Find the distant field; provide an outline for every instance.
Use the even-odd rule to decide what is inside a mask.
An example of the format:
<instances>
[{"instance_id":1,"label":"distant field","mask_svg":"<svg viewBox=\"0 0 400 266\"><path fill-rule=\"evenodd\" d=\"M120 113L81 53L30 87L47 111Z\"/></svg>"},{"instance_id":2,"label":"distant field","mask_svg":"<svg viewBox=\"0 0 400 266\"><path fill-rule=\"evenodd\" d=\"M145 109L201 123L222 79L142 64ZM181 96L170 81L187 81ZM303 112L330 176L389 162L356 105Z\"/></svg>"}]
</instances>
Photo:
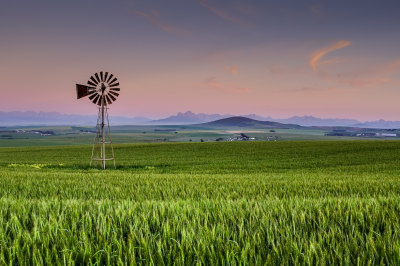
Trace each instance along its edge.
<instances>
[{"instance_id":1,"label":"distant field","mask_svg":"<svg viewBox=\"0 0 400 266\"><path fill-rule=\"evenodd\" d=\"M111 135L114 143L132 143L177 142L213 142L219 139L227 140L244 133L250 137L254 137L258 141L307 140L347 140L366 139L364 138L337 136L325 136L327 130L308 128L303 129L259 128L247 128L231 127L215 129L205 127L182 125L176 126L115 126L111 128ZM89 127L54 126L54 127L21 127L6 128L0 131L0 147L46 146L59 145L83 145L93 143L95 128ZM45 132L52 131L53 135L48 135L34 134L39 131ZM27 132L12 132L16 130L23 130Z\"/></svg>"},{"instance_id":2,"label":"distant field","mask_svg":"<svg viewBox=\"0 0 400 266\"><path fill-rule=\"evenodd\" d=\"M78 264L82 263L113 264L230 264L360 264L385 264L400 265L400 141L286 141L264 142L157 143L153 144L116 144L117 169L103 171L89 167L91 145L79 146L32 147L0 148L0 260L0 264Z\"/></svg>"}]
</instances>

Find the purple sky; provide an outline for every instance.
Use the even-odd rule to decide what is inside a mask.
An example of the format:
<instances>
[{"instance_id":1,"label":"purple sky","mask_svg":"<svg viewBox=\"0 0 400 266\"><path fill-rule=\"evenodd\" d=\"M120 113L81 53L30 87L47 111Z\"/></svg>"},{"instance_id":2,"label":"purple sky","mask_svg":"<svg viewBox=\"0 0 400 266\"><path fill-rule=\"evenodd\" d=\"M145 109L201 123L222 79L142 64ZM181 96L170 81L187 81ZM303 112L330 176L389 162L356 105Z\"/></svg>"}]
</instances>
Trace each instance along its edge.
<instances>
[{"instance_id":1,"label":"purple sky","mask_svg":"<svg viewBox=\"0 0 400 266\"><path fill-rule=\"evenodd\" d=\"M242 114L252 113L280 118L295 115L312 115L320 117L356 118L362 120L384 119L400 120L400 61L399 47L400 1L254 1L189 0L173 1L76 1L34 1L4 0L0 5L0 87L3 97L0 111L55 111L74 114L96 114L96 106L86 99L76 100L74 83L85 83L92 74L102 70L114 73L121 82L121 95L111 107L110 115L161 117L188 110L195 112Z\"/></svg>"}]
</instances>

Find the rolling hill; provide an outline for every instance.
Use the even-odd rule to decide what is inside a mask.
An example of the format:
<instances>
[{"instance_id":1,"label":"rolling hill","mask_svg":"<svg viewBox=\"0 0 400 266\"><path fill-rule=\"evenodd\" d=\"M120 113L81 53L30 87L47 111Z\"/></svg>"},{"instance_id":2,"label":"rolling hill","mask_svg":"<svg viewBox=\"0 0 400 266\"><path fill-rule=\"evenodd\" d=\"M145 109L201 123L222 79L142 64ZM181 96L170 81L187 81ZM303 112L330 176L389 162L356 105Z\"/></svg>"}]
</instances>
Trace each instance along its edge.
<instances>
[{"instance_id":1,"label":"rolling hill","mask_svg":"<svg viewBox=\"0 0 400 266\"><path fill-rule=\"evenodd\" d=\"M232 117L221 119L214 121L206 123L198 124L198 126L208 127L215 128L230 128L234 127L243 128L277 128L296 129L300 129L305 127L293 124L284 124L277 122L265 121L261 121L253 119L247 118L248 117L234 116L236 117Z\"/></svg>"}]
</instances>

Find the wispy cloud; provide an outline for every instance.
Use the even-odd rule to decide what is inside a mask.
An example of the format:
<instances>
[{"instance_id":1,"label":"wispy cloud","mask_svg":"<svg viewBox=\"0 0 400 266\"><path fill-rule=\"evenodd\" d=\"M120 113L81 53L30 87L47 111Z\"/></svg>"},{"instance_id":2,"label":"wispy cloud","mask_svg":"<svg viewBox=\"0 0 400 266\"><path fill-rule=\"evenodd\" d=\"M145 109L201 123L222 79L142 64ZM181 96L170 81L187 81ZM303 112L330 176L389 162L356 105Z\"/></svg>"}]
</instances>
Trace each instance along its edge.
<instances>
[{"instance_id":1,"label":"wispy cloud","mask_svg":"<svg viewBox=\"0 0 400 266\"><path fill-rule=\"evenodd\" d=\"M368 74L360 72L351 72L335 74L330 73L326 72L319 72L318 75L326 81L338 83L344 85L351 87L367 87L382 84L390 83L392 80L389 78L381 75L377 72L372 73Z\"/></svg>"},{"instance_id":2,"label":"wispy cloud","mask_svg":"<svg viewBox=\"0 0 400 266\"><path fill-rule=\"evenodd\" d=\"M352 79L339 79L339 82L343 84L352 86L356 87L360 87L376 85L378 84L389 83L391 80L388 78L384 78L377 78L367 79L369 78L363 79L356 79L358 78Z\"/></svg>"},{"instance_id":3,"label":"wispy cloud","mask_svg":"<svg viewBox=\"0 0 400 266\"><path fill-rule=\"evenodd\" d=\"M182 34L189 33L188 31L181 28L170 25L162 21L161 21L160 17L159 12L154 10L150 13L146 13L141 11L135 10L134 13L144 18L154 26L166 32L171 33L178 34Z\"/></svg>"},{"instance_id":4,"label":"wispy cloud","mask_svg":"<svg viewBox=\"0 0 400 266\"><path fill-rule=\"evenodd\" d=\"M349 41L343 40L339 40L341 41L336 42L329 46L318 50L313 53L309 61L309 64L314 71L315 73L317 70L317 66L322 63L320 60L327 54L337 50L341 49L350 45L352 43Z\"/></svg>"},{"instance_id":5,"label":"wispy cloud","mask_svg":"<svg viewBox=\"0 0 400 266\"><path fill-rule=\"evenodd\" d=\"M302 75L309 74L310 70L308 69L296 67L288 67L283 65L273 64L268 66L267 65L267 69L270 73L275 74L281 74L279 75L287 74L292 75L290 74Z\"/></svg>"},{"instance_id":6,"label":"wispy cloud","mask_svg":"<svg viewBox=\"0 0 400 266\"><path fill-rule=\"evenodd\" d=\"M224 84L218 81L219 80L215 77L211 77L207 79L206 78L205 83L209 88L216 89L227 92L244 94L245 93L249 93L253 90L252 89L247 87L239 86L232 84Z\"/></svg>"},{"instance_id":7,"label":"wispy cloud","mask_svg":"<svg viewBox=\"0 0 400 266\"><path fill-rule=\"evenodd\" d=\"M244 21L238 18L233 16L230 14L215 7L211 5L210 4L208 0L200 0L200 4L205 8L219 17L223 19L246 27L247 23Z\"/></svg>"},{"instance_id":8,"label":"wispy cloud","mask_svg":"<svg viewBox=\"0 0 400 266\"><path fill-rule=\"evenodd\" d=\"M378 67L376 71L380 74L384 75L391 74L400 70L400 60L395 60L390 62L389 62L386 64L379 67Z\"/></svg>"},{"instance_id":9,"label":"wispy cloud","mask_svg":"<svg viewBox=\"0 0 400 266\"><path fill-rule=\"evenodd\" d=\"M336 92L334 93L342 92L342 89L337 87L302 87L298 89L294 89L293 91L298 92L309 92L313 93L318 92Z\"/></svg>"},{"instance_id":10,"label":"wispy cloud","mask_svg":"<svg viewBox=\"0 0 400 266\"><path fill-rule=\"evenodd\" d=\"M298 89L297 90L297 91L306 92L314 92L323 90L324 89L313 87L302 87Z\"/></svg>"},{"instance_id":11,"label":"wispy cloud","mask_svg":"<svg viewBox=\"0 0 400 266\"><path fill-rule=\"evenodd\" d=\"M337 77L340 82L347 85L359 87L390 83L394 81L390 76L394 74L400 72L400 60L394 60L379 66L377 66L361 71L350 72L338 74Z\"/></svg>"},{"instance_id":12,"label":"wispy cloud","mask_svg":"<svg viewBox=\"0 0 400 266\"><path fill-rule=\"evenodd\" d=\"M235 65L234 66L228 67L228 69L231 74L236 76L237 74L238 76L239 67Z\"/></svg>"},{"instance_id":13,"label":"wispy cloud","mask_svg":"<svg viewBox=\"0 0 400 266\"><path fill-rule=\"evenodd\" d=\"M370 78L375 76L376 77L390 76L391 75L400 72L400 60L398 59L379 65L375 66L370 66L366 68L356 71L347 72L336 75L340 78L351 78L368 77Z\"/></svg>"},{"instance_id":14,"label":"wispy cloud","mask_svg":"<svg viewBox=\"0 0 400 266\"><path fill-rule=\"evenodd\" d=\"M262 15L262 11L253 5L252 5L248 2L242 1L240 2L235 2L234 7L235 10L246 16L252 16L250 17L258 16Z\"/></svg>"}]
</instances>

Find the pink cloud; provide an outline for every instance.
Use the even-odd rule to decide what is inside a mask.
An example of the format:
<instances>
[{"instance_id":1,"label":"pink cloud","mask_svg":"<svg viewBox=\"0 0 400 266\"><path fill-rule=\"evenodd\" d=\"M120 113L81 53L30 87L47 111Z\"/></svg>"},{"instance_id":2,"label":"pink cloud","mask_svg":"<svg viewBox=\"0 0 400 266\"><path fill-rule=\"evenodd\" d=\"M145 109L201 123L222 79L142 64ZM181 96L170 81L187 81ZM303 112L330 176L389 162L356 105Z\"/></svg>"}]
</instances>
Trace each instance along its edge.
<instances>
[{"instance_id":1,"label":"pink cloud","mask_svg":"<svg viewBox=\"0 0 400 266\"><path fill-rule=\"evenodd\" d=\"M231 74L236 76L237 74L238 76L238 70L239 70L238 66L234 65L234 66L229 67L229 71Z\"/></svg>"},{"instance_id":2,"label":"pink cloud","mask_svg":"<svg viewBox=\"0 0 400 266\"><path fill-rule=\"evenodd\" d=\"M216 77L209 77L205 82L206 86L212 89L215 89L228 92L242 94L249 93L253 90L251 88L239 86L234 84L224 84L218 81Z\"/></svg>"},{"instance_id":3,"label":"pink cloud","mask_svg":"<svg viewBox=\"0 0 400 266\"><path fill-rule=\"evenodd\" d=\"M309 70L307 69L302 68L298 67L289 67L281 65L275 64L268 66L267 69L270 73L275 74L283 75L284 74L294 74L303 75L309 73Z\"/></svg>"},{"instance_id":4,"label":"pink cloud","mask_svg":"<svg viewBox=\"0 0 400 266\"><path fill-rule=\"evenodd\" d=\"M262 11L261 11L254 6L250 5L243 1L244 2L236 2L235 5L235 9L242 14L249 16L258 16L260 15Z\"/></svg>"},{"instance_id":5,"label":"pink cloud","mask_svg":"<svg viewBox=\"0 0 400 266\"><path fill-rule=\"evenodd\" d=\"M234 90L232 91L239 93L249 93L253 90L251 88L245 87L237 87L232 89Z\"/></svg>"},{"instance_id":6,"label":"pink cloud","mask_svg":"<svg viewBox=\"0 0 400 266\"><path fill-rule=\"evenodd\" d=\"M225 20L238 24L244 26L248 24L242 20L231 15L226 12L216 8L214 6L210 5L208 0L200 0L200 4L205 8L219 17Z\"/></svg>"},{"instance_id":7,"label":"pink cloud","mask_svg":"<svg viewBox=\"0 0 400 266\"><path fill-rule=\"evenodd\" d=\"M179 34L184 34L189 32L185 30L174 26L173 26L161 21L160 18L159 12L154 10L150 13L147 13L135 10L134 13L144 18L154 26L166 32L170 33Z\"/></svg>"},{"instance_id":8,"label":"pink cloud","mask_svg":"<svg viewBox=\"0 0 400 266\"><path fill-rule=\"evenodd\" d=\"M320 77L328 81L335 82L352 87L365 87L377 85L382 84L390 83L392 80L389 78L387 76L400 69L400 60L396 60L380 66L376 66L362 71L352 71L345 73L334 74L324 71L319 71L318 74ZM329 53L341 49L350 45L351 43L350 41L340 40L327 47L321 49L314 52L309 60L309 64L315 73L319 65L326 64L334 64L344 62L345 60L336 58L324 60L321 59Z\"/></svg>"},{"instance_id":9,"label":"pink cloud","mask_svg":"<svg viewBox=\"0 0 400 266\"><path fill-rule=\"evenodd\" d=\"M386 78L374 78L372 79L340 79L339 82L343 84L357 87L370 86L379 84L388 83L390 82L390 79Z\"/></svg>"},{"instance_id":10,"label":"pink cloud","mask_svg":"<svg viewBox=\"0 0 400 266\"><path fill-rule=\"evenodd\" d=\"M349 41L343 40L339 40L341 41L338 41L329 46L318 50L313 53L309 61L309 64L314 71L315 73L317 70L317 66L322 63L319 61L327 54L337 50L341 49L350 45L352 43Z\"/></svg>"},{"instance_id":11,"label":"pink cloud","mask_svg":"<svg viewBox=\"0 0 400 266\"><path fill-rule=\"evenodd\" d=\"M395 60L390 62L389 62L386 64L379 67L378 67L376 71L381 74L392 74L392 73L400 70L400 60Z\"/></svg>"},{"instance_id":12,"label":"pink cloud","mask_svg":"<svg viewBox=\"0 0 400 266\"><path fill-rule=\"evenodd\" d=\"M341 88L333 87L303 87L298 89L297 89L294 91L303 92L313 92L311 93L318 92L333 92L337 93L342 91L342 89Z\"/></svg>"},{"instance_id":13,"label":"pink cloud","mask_svg":"<svg viewBox=\"0 0 400 266\"><path fill-rule=\"evenodd\" d=\"M361 71L357 71L338 74L335 76L340 83L352 86L361 87L365 86L369 86L381 84L392 83L393 81L389 76L399 71L400 69L400 60L395 60L379 66L375 66L365 70Z\"/></svg>"},{"instance_id":14,"label":"pink cloud","mask_svg":"<svg viewBox=\"0 0 400 266\"><path fill-rule=\"evenodd\" d=\"M223 88L222 84L218 83L216 77L211 77L209 78L205 81L205 83L208 87L213 88L221 89Z\"/></svg>"}]
</instances>

